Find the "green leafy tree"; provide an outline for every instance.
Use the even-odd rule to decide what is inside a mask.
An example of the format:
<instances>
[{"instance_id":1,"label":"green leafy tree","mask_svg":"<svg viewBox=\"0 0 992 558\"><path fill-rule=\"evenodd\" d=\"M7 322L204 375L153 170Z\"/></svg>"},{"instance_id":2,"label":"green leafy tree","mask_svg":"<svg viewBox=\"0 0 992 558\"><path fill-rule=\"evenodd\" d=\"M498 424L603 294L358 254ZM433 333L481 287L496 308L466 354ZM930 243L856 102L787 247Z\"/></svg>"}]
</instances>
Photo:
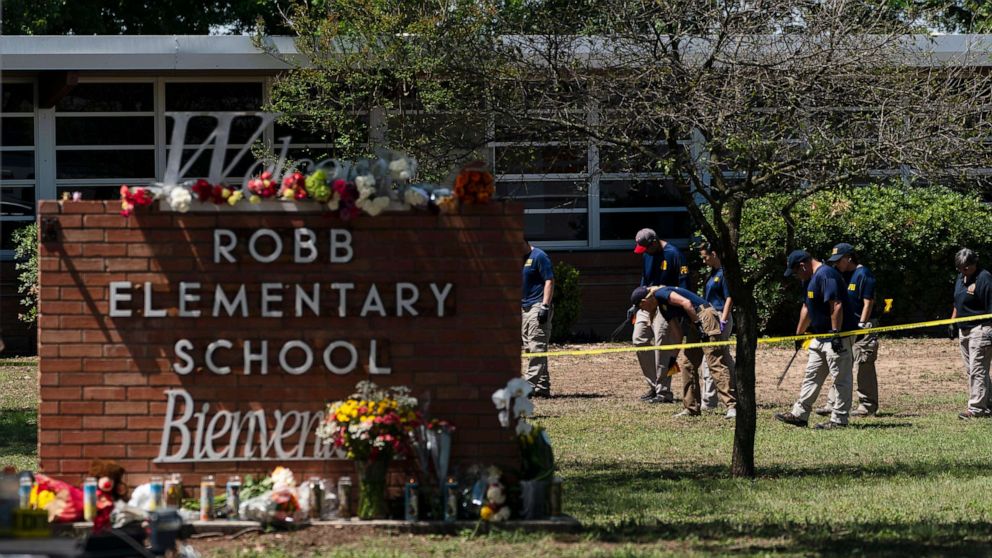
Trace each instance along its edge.
<instances>
[{"instance_id":1,"label":"green leafy tree","mask_svg":"<svg viewBox=\"0 0 992 558\"><path fill-rule=\"evenodd\" d=\"M275 32L286 31L278 0L229 0L217 2L205 2L194 0L157 0L150 3L126 0L6 0L1 5L0 33L7 35L75 34L79 35L102 34L110 35L123 34L206 34L212 31L216 33L239 33L254 28L259 21Z\"/></svg>"},{"instance_id":2,"label":"green leafy tree","mask_svg":"<svg viewBox=\"0 0 992 558\"><path fill-rule=\"evenodd\" d=\"M552 342L563 343L572 336L572 328L576 322L581 311L581 289L579 283L580 272L574 266L559 260L554 266L554 293L553 297L554 309L551 337Z\"/></svg>"},{"instance_id":3,"label":"green leafy tree","mask_svg":"<svg viewBox=\"0 0 992 558\"><path fill-rule=\"evenodd\" d=\"M731 470L737 476L754 476L754 444L756 428L755 355L760 320L756 289L768 277L781 276L786 252L796 246L798 204L818 193L870 182L875 171L905 175L909 186L927 180L966 186L978 181L966 169L991 167L983 103L990 89L989 78L962 64L935 62L927 36L911 34L919 26L891 14L883 1L744 0L597 0L565 17L548 2L454 1L435 5L390 0L330 0L321 7L303 6L293 12L293 30L312 65L286 77L300 80L291 87L336 111L386 110L402 133L369 134L371 143L395 146L444 167L446 157L461 158L489 139L521 138L592 146L629 169L667 174L661 186L684 203L699 229L721 255L730 292L736 302L738 409ZM745 250L743 226L748 202L782 195L779 211L784 225L780 241L756 254ZM442 133L428 114L453 122L462 135ZM301 105L276 92L287 108Z\"/></svg>"},{"instance_id":4,"label":"green leafy tree","mask_svg":"<svg viewBox=\"0 0 992 558\"><path fill-rule=\"evenodd\" d=\"M15 231L13 235L15 246L15 256L18 261L15 265L15 270L19 272L18 279L18 292L22 294L21 303L25 311L19 315L19 319L27 323L33 324L37 322L38 308L39 281L38 238L38 227L36 223L32 223Z\"/></svg>"},{"instance_id":5,"label":"green leafy tree","mask_svg":"<svg viewBox=\"0 0 992 558\"><path fill-rule=\"evenodd\" d=\"M974 195L959 193L944 187L904 188L899 185L884 185L837 191L821 192L799 202L791 211L796 224L794 245L825 256L837 242L847 242L855 246L861 261L871 269L878 280L879 298L893 298L893 312L885 319L891 323L902 323L949 317L954 277L953 256L962 246L974 249L987 261L992 255L992 210ZM749 201L745 207L742 227L741 252L756 255L778 250L785 243L786 227L781 211L789 198L779 195ZM761 330L773 334L792 333L802 295L795 281L783 281L781 277L770 275L755 287ZM745 272L758 272L756 264L745 264Z\"/></svg>"}]
</instances>

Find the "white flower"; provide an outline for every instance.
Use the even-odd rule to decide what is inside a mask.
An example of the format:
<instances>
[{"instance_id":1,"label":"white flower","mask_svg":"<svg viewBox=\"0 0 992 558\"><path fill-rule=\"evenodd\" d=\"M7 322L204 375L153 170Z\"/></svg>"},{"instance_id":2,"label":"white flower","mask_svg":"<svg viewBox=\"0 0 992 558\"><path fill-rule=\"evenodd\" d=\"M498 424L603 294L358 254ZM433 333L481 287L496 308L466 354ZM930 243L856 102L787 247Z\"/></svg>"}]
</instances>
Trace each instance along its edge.
<instances>
[{"instance_id":1,"label":"white flower","mask_svg":"<svg viewBox=\"0 0 992 558\"><path fill-rule=\"evenodd\" d=\"M404 191L404 199L407 204L415 207L422 208L426 206L429 200L429 194L422 188L410 186Z\"/></svg>"},{"instance_id":2,"label":"white flower","mask_svg":"<svg viewBox=\"0 0 992 558\"><path fill-rule=\"evenodd\" d=\"M503 409L508 407L508 401L509 395L506 388L502 388L495 391L492 395L492 399L494 406L498 409Z\"/></svg>"},{"instance_id":3,"label":"white flower","mask_svg":"<svg viewBox=\"0 0 992 558\"><path fill-rule=\"evenodd\" d=\"M411 177L409 161L405 158L392 160L389 164L390 175L393 179L400 180L407 180Z\"/></svg>"},{"instance_id":4,"label":"white flower","mask_svg":"<svg viewBox=\"0 0 992 558\"><path fill-rule=\"evenodd\" d=\"M364 189L371 189L374 193L375 185L375 180L374 176L370 174L356 176L354 181L357 188L361 191Z\"/></svg>"},{"instance_id":5,"label":"white flower","mask_svg":"<svg viewBox=\"0 0 992 558\"><path fill-rule=\"evenodd\" d=\"M507 410L504 409L499 411L498 415L498 419L502 427L507 428L509 427L509 414Z\"/></svg>"},{"instance_id":6,"label":"white flower","mask_svg":"<svg viewBox=\"0 0 992 558\"><path fill-rule=\"evenodd\" d=\"M189 210L192 197L190 191L182 187L173 187L169 193L168 198L168 202L171 209L178 212L184 213Z\"/></svg>"},{"instance_id":7,"label":"white flower","mask_svg":"<svg viewBox=\"0 0 992 558\"><path fill-rule=\"evenodd\" d=\"M272 471L271 478L273 482L273 490L276 491L286 489L291 489L296 487L296 482L292 471L288 468L278 466Z\"/></svg>"},{"instance_id":8,"label":"white flower","mask_svg":"<svg viewBox=\"0 0 992 558\"><path fill-rule=\"evenodd\" d=\"M506 389L512 398L520 398L528 396L533 390L532 386L526 381L516 376L507 383Z\"/></svg>"},{"instance_id":9,"label":"white flower","mask_svg":"<svg viewBox=\"0 0 992 558\"><path fill-rule=\"evenodd\" d=\"M533 426L525 420L519 420L516 427L516 433L518 436L527 435L533 430Z\"/></svg>"},{"instance_id":10,"label":"white flower","mask_svg":"<svg viewBox=\"0 0 992 558\"><path fill-rule=\"evenodd\" d=\"M327 207L332 211L338 211L340 204L340 199L336 196L327 202Z\"/></svg>"},{"instance_id":11,"label":"white flower","mask_svg":"<svg viewBox=\"0 0 992 558\"><path fill-rule=\"evenodd\" d=\"M509 506L504 506L489 519L492 521L504 521L510 519L510 510Z\"/></svg>"},{"instance_id":12,"label":"white flower","mask_svg":"<svg viewBox=\"0 0 992 558\"><path fill-rule=\"evenodd\" d=\"M524 397L514 398L513 407L513 415L515 418L528 417L532 416L534 407L532 401L528 398Z\"/></svg>"}]
</instances>

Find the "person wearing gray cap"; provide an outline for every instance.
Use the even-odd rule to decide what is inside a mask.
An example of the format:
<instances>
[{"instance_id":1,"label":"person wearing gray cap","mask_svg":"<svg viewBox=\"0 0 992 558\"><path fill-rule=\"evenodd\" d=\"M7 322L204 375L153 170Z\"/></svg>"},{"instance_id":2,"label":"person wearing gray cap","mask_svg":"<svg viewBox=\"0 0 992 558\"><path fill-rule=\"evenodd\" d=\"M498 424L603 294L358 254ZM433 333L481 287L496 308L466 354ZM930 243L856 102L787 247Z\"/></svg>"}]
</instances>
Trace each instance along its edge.
<instances>
[{"instance_id":1,"label":"person wearing gray cap","mask_svg":"<svg viewBox=\"0 0 992 558\"><path fill-rule=\"evenodd\" d=\"M869 329L873 327L872 318L874 307L876 284L875 277L868 268L859 262L853 246L847 243L840 243L833 247L830 258L826 261L841 272L847 282L847 291L859 320L858 329ZM877 414L879 402L876 363L879 345L877 335L869 334L856 337L853 346L854 369L859 406L849 414L853 417L862 417ZM816 410L817 415L828 416L832 413L833 402L829 400L826 406Z\"/></svg>"},{"instance_id":2,"label":"person wearing gray cap","mask_svg":"<svg viewBox=\"0 0 992 558\"><path fill-rule=\"evenodd\" d=\"M807 427L810 412L828 375L834 379L830 399L834 402L830 421L815 425L819 429L832 429L846 427L852 399L853 337L830 336L823 339L815 338L810 341L807 366L798 399L789 412L776 414L774 418L789 425ZM796 276L802 283L805 294L795 335L801 335L809 331L816 334L837 333L856 329L857 318L847 292L846 283L839 271L813 258L804 250L796 250L789 254L785 276ZM803 343L797 340L797 349Z\"/></svg>"},{"instance_id":3,"label":"person wearing gray cap","mask_svg":"<svg viewBox=\"0 0 992 558\"><path fill-rule=\"evenodd\" d=\"M658 238L654 230L645 227L636 234L634 253L643 255L643 266L640 287L652 287L665 285L684 287L687 283L687 270L680 252L674 245ZM647 392L641 396L641 400L653 403L673 403L674 397L671 388L671 377L668 372L670 362L677 355L677 351L640 351L636 353L641 370L649 387ZM628 318L633 320L634 327L632 341L634 346L673 344L678 342L661 312L644 309L632 304L628 311Z\"/></svg>"}]
</instances>

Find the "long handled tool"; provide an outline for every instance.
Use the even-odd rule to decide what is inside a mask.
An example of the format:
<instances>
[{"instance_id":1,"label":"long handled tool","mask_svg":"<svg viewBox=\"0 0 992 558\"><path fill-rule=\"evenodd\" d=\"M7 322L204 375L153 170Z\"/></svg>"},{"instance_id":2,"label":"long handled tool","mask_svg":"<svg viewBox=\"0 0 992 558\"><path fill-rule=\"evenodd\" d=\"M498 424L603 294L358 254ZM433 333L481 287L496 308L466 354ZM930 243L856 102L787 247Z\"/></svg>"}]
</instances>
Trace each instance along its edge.
<instances>
[{"instance_id":1,"label":"long handled tool","mask_svg":"<svg viewBox=\"0 0 992 558\"><path fill-rule=\"evenodd\" d=\"M615 339L624 329L626 327L630 324L630 320L624 319L616 329L612 333L610 337L610 342L615 341Z\"/></svg>"},{"instance_id":2,"label":"long handled tool","mask_svg":"<svg viewBox=\"0 0 992 558\"><path fill-rule=\"evenodd\" d=\"M628 315L620 325L612 332L610 338L610 342L615 341L616 336L619 335L628 324L633 324L636 310L636 307L631 307L628 311Z\"/></svg>"},{"instance_id":3,"label":"long handled tool","mask_svg":"<svg viewBox=\"0 0 992 558\"><path fill-rule=\"evenodd\" d=\"M780 387L789 370L799 351L800 351L800 347L797 347L794 353L788 362L785 368L780 376L778 380L777 387Z\"/></svg>"}]
</instances>

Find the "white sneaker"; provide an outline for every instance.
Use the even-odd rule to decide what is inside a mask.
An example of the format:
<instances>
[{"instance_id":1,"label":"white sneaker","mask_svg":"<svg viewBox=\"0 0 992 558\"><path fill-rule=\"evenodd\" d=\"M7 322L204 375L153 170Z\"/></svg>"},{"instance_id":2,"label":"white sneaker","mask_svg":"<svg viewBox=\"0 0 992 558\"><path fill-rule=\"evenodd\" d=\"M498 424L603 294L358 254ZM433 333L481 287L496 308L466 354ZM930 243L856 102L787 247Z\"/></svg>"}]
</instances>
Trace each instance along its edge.
<instances>
[{"instance_id":1,"label":"white sneaker","mask_svg":"<svg viewBox=\"0 0 992 558\"><path fill-rule=\"evenodd\" d=\"M727 410L727 412L724 418L727 419L732 419L736 418L737 414L736 407Z\"/></svg>"},{"instance_id":2,"label":"white sneaker","mask_svg":"<svg viewBox=\"0 0 992 558\"><path fill-rule=\"evenodd\" d=\"M699 413L693 413L687 409L683 409L683 410L673 415L673 417L679 418L688 417L695 417L699 416Z\"/></svg>"}]
</instances>

